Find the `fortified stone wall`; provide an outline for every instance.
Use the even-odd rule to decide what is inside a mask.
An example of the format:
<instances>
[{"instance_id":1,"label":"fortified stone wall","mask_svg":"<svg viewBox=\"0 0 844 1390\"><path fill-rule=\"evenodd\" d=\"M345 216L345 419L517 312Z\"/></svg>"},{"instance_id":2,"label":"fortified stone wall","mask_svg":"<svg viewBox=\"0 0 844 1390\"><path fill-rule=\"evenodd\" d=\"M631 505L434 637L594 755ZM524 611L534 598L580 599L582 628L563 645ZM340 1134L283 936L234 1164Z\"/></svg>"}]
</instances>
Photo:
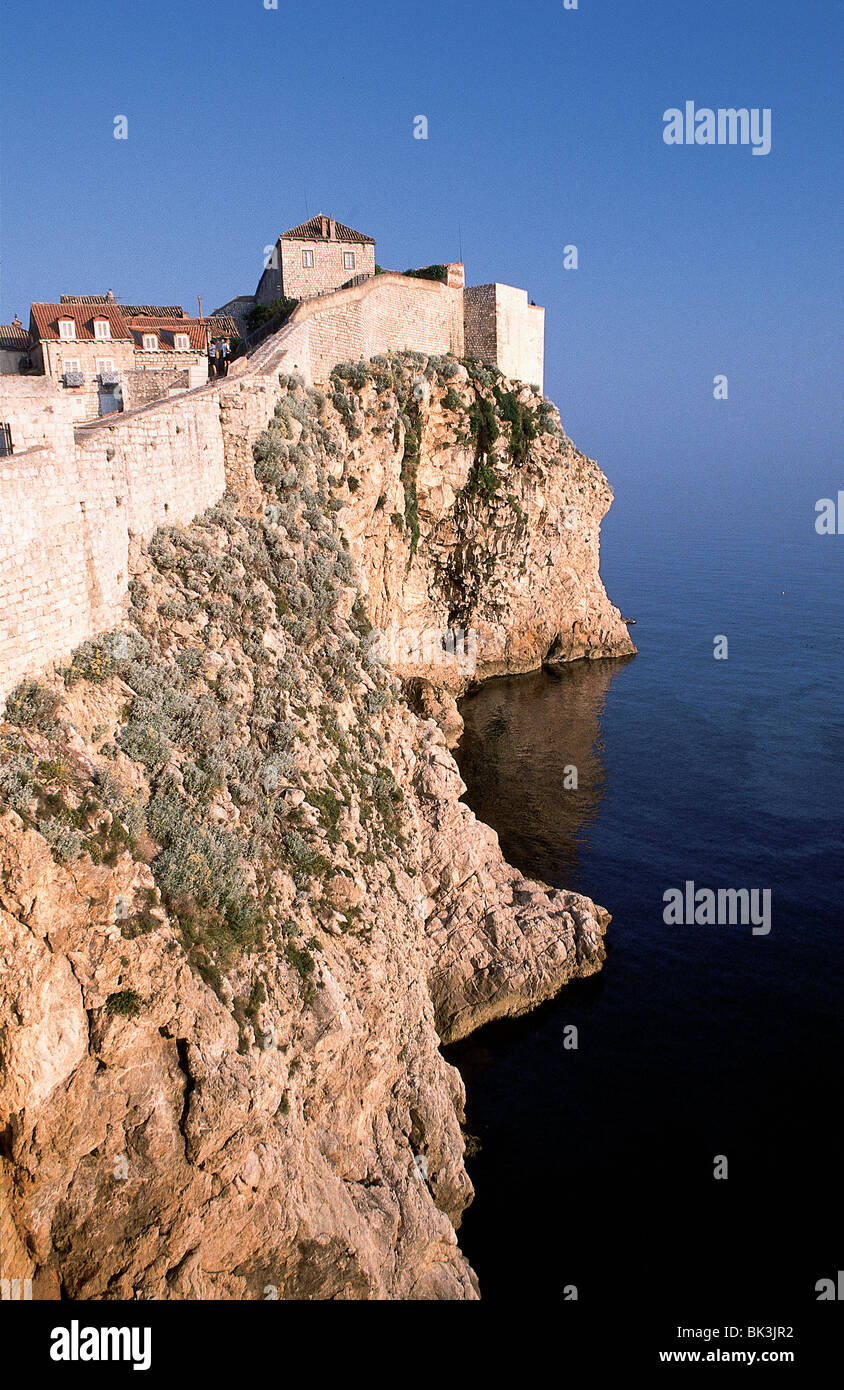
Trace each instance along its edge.
<instances>
[{"instance_id":1,"label":"fortified stone wall","mask_svg":"<svg viewBox=\"0 0 844 1390\"><path fill-rule=\"evenodd\" d=\"M128 597L131 536L148 537L163 522L186 522L220 497L225 488L219 399L211 393L202 399L192 397L117 417L119 425L104 420L49 448L35 448L0 461L0 700L23 676L65 656L84 639L122 622Z\"/></svg>"},{"instance_id":2,"label":"fortified stone wall","mask_svg":"<svg viewBox=\"0 0 844 1390\"><path fill-rule=\"evenodd\" d=\"M190 366L186 364L177 370L171 367L157 368L139 368L126 373L125 395L131 408L147 404L160 399L173 389L188 389L190 377ZM191 359L191 365L199 364L200 358ZM203 374L207 380L207 367Z\"/></svg>"},{"instance_id":3,"label":"fortified stone wall","mask_svg":"<svg viewBox=\"0 0 844 1390\"><path fill-rule=\"evenodd\" d=\"M467 288L464 292L465 318L465 353L483 361L496 363L507 376L543 388L544 372L544 309L528 303L526 290L498 283Z\"/></svg>"},{"instance_id":4,"label":"fortified stone wall","mask_svg":"<svg viewBox=\"0 0 844 1390\"><path fill-rule=\"evenodd\" d=\"M80 395L71 391L60 392L51 378L43 376L4 376L0 385L0 422L9 424L13 448L16 453L35 447L60 444L66 448L73 448L73 425L84 421L84 401ZM7 466L1 461L0 468Z\"/></svg>"},{"instance_id":5,"label":"fortified stone wall","mask_svg":"<svg viewBox=\"0 0 844 1390\"><path fill-rule=\"evenodd\" d=\"M464 332L466 356L485 362L494 362L496 358L497 342L496 319L496 284L486 284L467 288L464 292Z\"/></svg>"},{"instance_id":6,"label":"fortified stone wall","mask_svg":"<svg viewBox=\"0 0 844 1390\"><path fill-rule=\"evenodd\" d=\"M288 324L248 358L236 361L227 379L74 429L68 407L45 379L20 377L9 394L7 376L0 387L0 420L11 419L15 454L0 460L0 703L21 678L66 657L82 641L120 624L127 609L133 538L148 539L160 524L185 523L219 499L227 487L248 503L258 501L251 447L270 419L281 393L278 374L298 371L309 385L326 379L336 362L407 348L433 354L464 355L464 292L461 287L385 273L360 285L300 304Z\"/></svg>"},{"instance_id":7,"label":"fortified stone wall","mask_svg":"<svg viewBox=\"0 0 844 1390\"><path fill-rule=\"evenodd\" d=\"M310 311L310 347L311 369L315 380L324 379L337 362L392 350L414 350L426 353L464 355L463 291L434 281L417 280L387 272L364 284L342 291L323 302L322 309L305 303L297 313Z\"/></svg>"}]
</instances>

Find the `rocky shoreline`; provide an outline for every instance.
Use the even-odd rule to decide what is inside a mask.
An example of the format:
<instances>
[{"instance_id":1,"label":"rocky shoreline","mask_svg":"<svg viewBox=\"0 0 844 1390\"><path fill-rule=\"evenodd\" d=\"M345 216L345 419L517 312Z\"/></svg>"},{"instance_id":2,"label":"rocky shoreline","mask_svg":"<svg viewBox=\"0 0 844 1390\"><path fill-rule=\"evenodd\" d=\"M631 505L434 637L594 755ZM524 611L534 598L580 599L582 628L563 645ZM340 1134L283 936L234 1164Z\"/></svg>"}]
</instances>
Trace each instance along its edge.
<instances>
[{"instance_id":1,"label":"rocky shoreline","mask_svg":"<svg viewBox=\"0 0 844 1390\"><path fill-rule=\"evenodd\" d=\"M521 1013L601 965L608 914L586 898L528 880L504 861L495 833L471 814L450 748L460 733L455 700L471 680L537 668L544 660L631 654L635 649L598 576L598 528L612 496L600 469L571 446L549 401L477 364L403 354L338 368L324 391L293 380L256 452L257 495L225 501L192 525L161 531L138 556L126 626L82 648L63 672L18 687L0 724L0 1124L3 1174L20 1272L42 1297L397 1299L475 1299L480 1291L455 1235L473 1191L464 1166L463 1084L439 1048L493 1019ZM427 651L421 633L474 632L473 670L444 643ZM372 650L392 630L402 646L385 666Z\"/></svg>"}]
</instances>

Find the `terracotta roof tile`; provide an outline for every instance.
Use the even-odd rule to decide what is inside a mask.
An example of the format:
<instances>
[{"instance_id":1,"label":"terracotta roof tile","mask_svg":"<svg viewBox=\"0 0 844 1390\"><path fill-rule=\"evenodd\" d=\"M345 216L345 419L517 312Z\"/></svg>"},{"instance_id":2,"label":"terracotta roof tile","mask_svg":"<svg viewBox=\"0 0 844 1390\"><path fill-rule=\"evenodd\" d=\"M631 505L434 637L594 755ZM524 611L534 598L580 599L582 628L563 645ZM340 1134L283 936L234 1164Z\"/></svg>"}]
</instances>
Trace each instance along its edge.
<instances>
[{"instance_id":1,"label":"terracotta roof tile","mask_svg":"<svg viewBox=\"0 0 844 1390\"><path fill-rule=\"evenodd\" d=\"M239 336L239 331L236 322L229 314L213 314L202 321L207 324L211 337L218 336Z\"/></svg>"},{"instance_id":2,"label":"terracotta roof tile","mask_svg":"<svg viewBox=\"0 0 844 1390\"><path fill-rule=\"evenodd\" d=\"M192 350L205 352L207 337L239 337L235 321L226 315L205 317L201 319L187 317L177 320L166 317L135 315L128 329L137 348L142 349L143 333L157 333L160 351L175 351L175 334L188 334Z\"/></svg>"},{"instance_id":3,"label":"terracotta roof tile","mask_svg":"<svg viewBox=\"0 0 844 1390\"><path fill-rule=\"evenodd\" d=\"M125 340L129 338L129 332L119 307L111 302L97 300L94 304L70 302L60 304L50 303L32 303L31 308L31 328L37 338L53 341L62 341L59 330L59 319L72 319L76 326L76 340L81 341L102 341L95 338L94 319L105 319L109 322L112 340Z\"/></svg>"},{"instance_id":4,"label":"terracotta roof tile","mask_svg":"<svg viewBox=\"0 0 844 1390\"><path fill-rule=\"evenodd\" d=\"M136 315L129 326L129 332L137 349L143 350L143 334L156 333L160 351L175 351L175 334L187 334L192 351L204 352L206 345L206 321L189 318L176 320L167 317Z\"/></svg>"},{"instance_id":5,"label":"terracotta roof tile","mask_svg":"<svg viewBox=\"0 0 844 1390\"><path fill-rule=\"evenodd\" d=\"M186 317L182 305L130 305L117 303L112 293L102 295L91 295L87 296L65 295L60 296L61 305L81 304L88 305L113 304L126 316L132 317L138 314L170 318L179 318Z\"/></svg>"},{"instance_id":6,"label":"terracotta roof tile","mask_svg":"<svg viewBox=\"0 0 844 1390\"><path fill-rule=\"evenodd\" d=\"M61 305L74 303L83 304L115 303L113 294L109 293L108 294L84 296L70 295L60 295L60 301Z\"/></svg>"},{"instance_id":7,"label":"terracotta roof tile","mask_svg":"<svg viewBox=\"0 0 844 1390\"><path fill-rule=\"evenodd\" d=\"M133 318L138 315L161 318L178 319L187 317L181 305L117 305L126 318Z\"/></svg>"},{"instance_id":8,"label":"terracotta roof tile","mask_svg":"<svg viewBox=\"0 0 844 1390\"><path fill-rule=\"evenodd\" d=\"M323 234L323 223L330 225L331 219L321 213L303 223L281 234L281 239L302 240L322 240L327 239ZM334 227L334 239L341 241L376 245L374 239L351 228L335 220Z\"/></svg>"},{"instance_id":9,"label":"terracotta roof tile","mask_svg":"<svg viewBox=\"0 0 844 1390\"><path fill-rule=\"evenodd\" d=\"M33 343L32 335L21 325L16 324L0 325L0 350L27 352Z\"/></svg>"}]
</instances>

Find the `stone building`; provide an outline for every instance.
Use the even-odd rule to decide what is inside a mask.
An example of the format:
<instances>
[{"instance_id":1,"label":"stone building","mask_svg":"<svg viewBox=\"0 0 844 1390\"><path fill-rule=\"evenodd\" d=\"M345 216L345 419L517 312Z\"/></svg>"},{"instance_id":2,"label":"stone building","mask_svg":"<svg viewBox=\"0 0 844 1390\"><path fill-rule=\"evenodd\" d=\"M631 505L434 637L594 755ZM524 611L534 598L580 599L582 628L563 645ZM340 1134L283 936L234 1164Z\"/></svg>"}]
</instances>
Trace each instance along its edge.
<instances>
[{"instance_id":1,"label":"stone building","mask_svg":"<svg viewBox=\"0 0 844 1390\"><path fill-rule=\"evenodd\" d=\"M466 355L497 366L509 377L543 388L544 368L544 309L528 302L527 291L499 283L469 287L464 290L464 343Z\"/></svg>"},{"instance_id":2,"label":"stone building","mask_svg":"<svg viewBox=\"0 0 844 1390\"><path fill-rule=\"evenodd\" d=\"M31 308L30 333L33 341L30 357L34 371L52 379L59 391L73 392L79 399L81 419L91 419L123 409L123 384L134 367L135 347L129 328L118 306L104 297L91 302L32 303Z\"/></svg>"},{"instance_id":3,"label":"stone building","mask_svg":"<svg viewBox=\"0 0 844 1390\"><path fill-rule=\"evenodd\" d=\"M256 300L254 295L238 295L213 311L212 318L230 318L239 337L245 340L249 331L247 316L250 310L254 307Z\"/></svg>"},{"instance_id":4,"label":"stone building","mask_svg":"<svg viewBox=\"0 0 844 1390\"><path fill-rule=\"evenodd\" d=\"M233 316L243 337L248 333L247 314L257 304L269 305L272 301L285 298L307 301L348 286L362 283L375 275L375 240L321 213L307 221L279 235L254 296L238 295L214 312ZM496 283L464 288L463 265L445 265L447 286L462 289L465 350L467 355L497 366L509 377L542 387L544 374L544 309L528 302L527 292L518 288Z\"/></svg>"},{"instance_id":5,"label":"stone building","mask_svg":"<svg viewBox=\"0 0 844 1390\"><path fill-rule=\"evenodd\" d=\"M345 286L350 280L375 275L375 240L323 214L318 214L310 220L283 233L279 236L256 290L255 301L266 305L278 298L306 299Z\"/></svg>"},{"instance_id":6,"label":"stone building","mask_svg":"<svg viewBox=\"0 0 844 1390\"><path fill-rule=\"evenodd\" d=\"M174 392L192 389L208 380L208 342L213 339L232 340L240 335L231 316L219 315L201 319L187 315L180 305L120 305L109 291L106 295L80 296L62 295L59 303L32 303L26 360L29 371L49 378L59 392L74 395L73 418L84 421L148 403ZM11 324L8 342L17 341L17 328ZM21 372L19 352L15 364L8 372Z\"/></svg>"},{"instance_id":7,"label":"stone building","mask_svg":"<svg viewBox=\"0 0 844 1390\"><path fill-rule=\"evenodd\" d=\"M214 321L183 316L179 318L144 311L156 306L130 306L135 312L130 315L128 305L123 310L134 349L133 362L126 379L127 404L132 407L148 403L172 392L191 389L208 380L208 340L214 333Z\"/></svg>"},{"instance_id":8,"label":"stone building","mask_svg":"<svg viewBox=\"0 0 844 1390\"><path fill-rule=\"evenodd\" d=\"M0 325L0 374L17 374L28 370L30 350L32 346L32 339L29 333L23 326L19 318L15 317L11 324Z\"/></svg>"}]
</instances>

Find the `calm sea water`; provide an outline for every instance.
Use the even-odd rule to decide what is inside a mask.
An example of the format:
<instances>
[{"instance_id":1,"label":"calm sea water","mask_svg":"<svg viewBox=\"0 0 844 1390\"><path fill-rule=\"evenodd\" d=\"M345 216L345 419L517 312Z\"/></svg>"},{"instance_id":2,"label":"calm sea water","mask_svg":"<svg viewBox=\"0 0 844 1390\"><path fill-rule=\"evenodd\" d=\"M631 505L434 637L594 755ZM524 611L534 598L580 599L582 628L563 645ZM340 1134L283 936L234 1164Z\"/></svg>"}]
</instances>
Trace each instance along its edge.
<instances>
[{"instance_id":1,"label":"calm sea water","mask_svg":"<svg viewBox=\"0 0 844 1390\"><path fill-rule=\"evenodd\" d=\"M656 520L616 522L606 522L602 572L611 596L634 626L639 655L626 662L575 663L558 678L543 674L492 682L463 703L466 730L458 755L469 805L498 831L505 854L525 872L590 895L613 912L604 971L520 1020L497 1023L447 1051L467 1081L469 1130L482 1146L468 1166L478 1193L459 1236L488 1300L562 1300L564 1285L576 1284L580 1299L605 1308L716 1308L724 1315L796 1313L815 1301L814 1284L844 1266L841 1215L842 870L844 866L843 537L821 537L789 516L757 535L725 523L657 528ZM754 936L749 926L666 926L662 893L690 879L699 887L771 888L773 925L769 936ZM729 638L728 660L712 657L716 634ZM579 790L565 790L563 768L578 766ZM728 1158L727 1181L712 1177L716 1154ZM579 1049L565 1049L565 1028L578 1027Z\"/></svg>"}]
</instances>

